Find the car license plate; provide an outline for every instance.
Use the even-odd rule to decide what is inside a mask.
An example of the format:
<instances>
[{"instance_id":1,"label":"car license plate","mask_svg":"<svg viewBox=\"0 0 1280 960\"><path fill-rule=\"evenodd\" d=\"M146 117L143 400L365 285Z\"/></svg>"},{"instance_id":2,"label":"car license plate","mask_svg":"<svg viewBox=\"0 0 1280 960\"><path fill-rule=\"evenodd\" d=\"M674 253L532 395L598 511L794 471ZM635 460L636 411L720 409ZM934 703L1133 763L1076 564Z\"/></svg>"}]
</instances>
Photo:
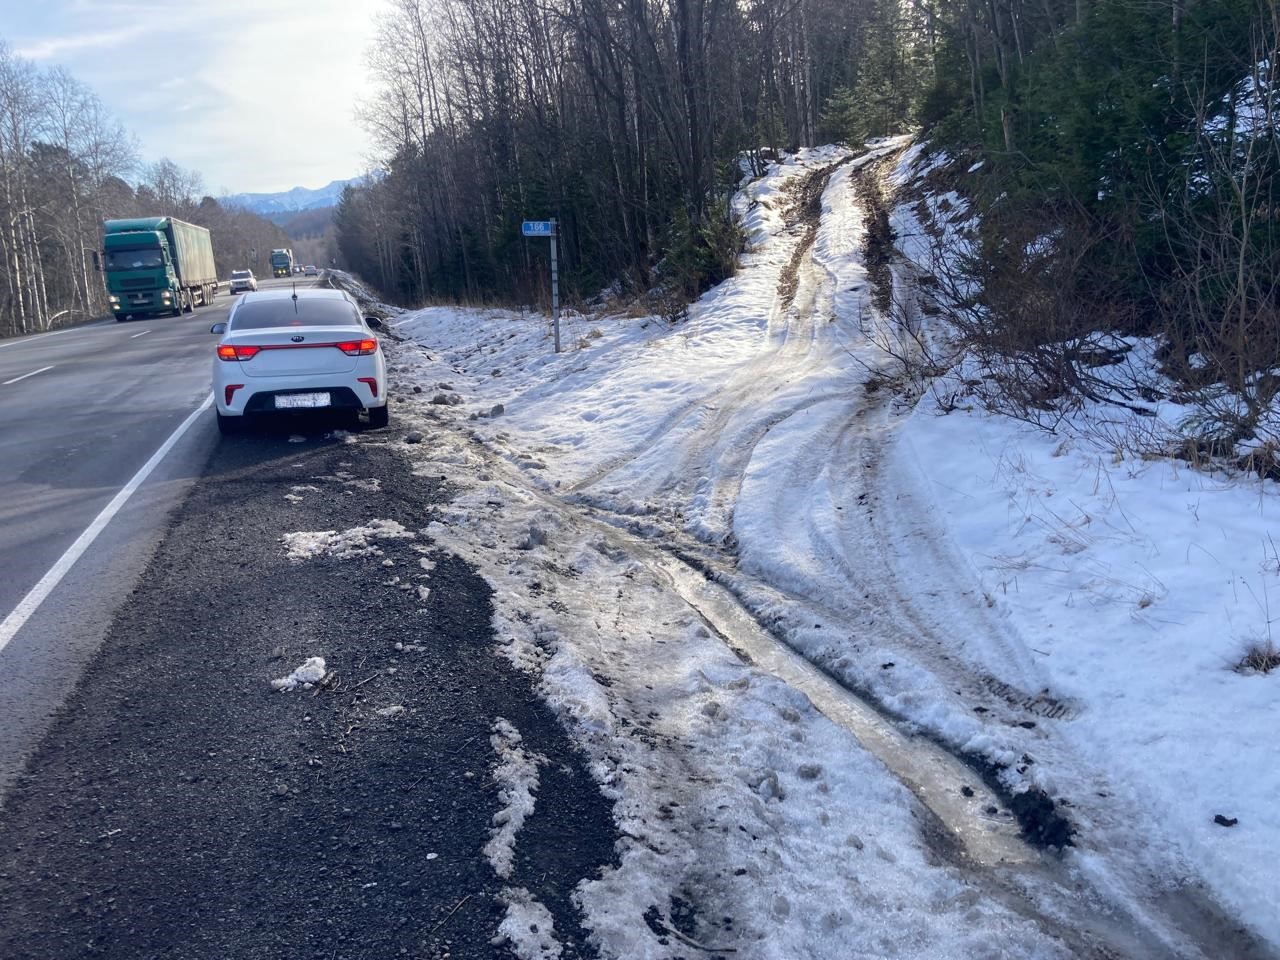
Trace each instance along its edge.
<instances>
[{"instance_id":1,"label":"car license plate","mask_svg":"<svg viewBox=\"0 0 1280 960\"><path fill-rule=\"evenodd\" d=\"M294 409L328 407L331 403L331 396L327 391L318 393L311 393L280 395L275 396L275 409Z\"/></svg>"}]
</instances>

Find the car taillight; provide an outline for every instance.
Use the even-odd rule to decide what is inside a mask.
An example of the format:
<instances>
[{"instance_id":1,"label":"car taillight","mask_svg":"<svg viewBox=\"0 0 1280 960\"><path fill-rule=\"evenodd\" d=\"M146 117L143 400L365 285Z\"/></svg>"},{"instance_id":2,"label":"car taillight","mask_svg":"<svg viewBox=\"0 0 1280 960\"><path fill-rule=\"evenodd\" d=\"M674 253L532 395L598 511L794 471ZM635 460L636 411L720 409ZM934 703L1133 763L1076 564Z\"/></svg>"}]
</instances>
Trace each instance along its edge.
<instances>
[{"instance_id":1,"label":"car taillight","mask_svg":"<svg viewBox=\"0 0 1280 960\"><path fill-rule=\"evenodd\" d=\"M370 355L376 352L378 344L377 339L365 339L357 341L349 341L336 343L336 347L346 354L352 356Z\"/></svg>"},{"instance_id":2,"label":"car taillight","mask_svg":"<svg viewBox=\"0 0 1280 960\"><path fill-rule=\"evenodd\" d=\"M251 359L261 351L261 347L253 345L238 345L225 344L217 346L217 354L220 359L226 361L246 361Z\"/></svg>"}]
</instances>

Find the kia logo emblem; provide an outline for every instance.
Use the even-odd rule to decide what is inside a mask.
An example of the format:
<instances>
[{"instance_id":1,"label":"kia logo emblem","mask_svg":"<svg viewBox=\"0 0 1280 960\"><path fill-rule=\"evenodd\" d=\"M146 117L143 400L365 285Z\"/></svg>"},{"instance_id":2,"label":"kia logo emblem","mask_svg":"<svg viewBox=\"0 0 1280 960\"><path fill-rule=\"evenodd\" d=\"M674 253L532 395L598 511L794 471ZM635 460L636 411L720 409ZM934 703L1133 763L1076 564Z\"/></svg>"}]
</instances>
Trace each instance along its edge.
<instances>
[{"instance_id":1,"label":"kia logo emblem","mask_svg":"<svg viewBox=\"0 0 1280 960\"><path fill-rule=\"evenodd\" d=\"M293 336L291 338L292 342L299 343L304 341L304 336Z\"/></svg>"}]
</instances>

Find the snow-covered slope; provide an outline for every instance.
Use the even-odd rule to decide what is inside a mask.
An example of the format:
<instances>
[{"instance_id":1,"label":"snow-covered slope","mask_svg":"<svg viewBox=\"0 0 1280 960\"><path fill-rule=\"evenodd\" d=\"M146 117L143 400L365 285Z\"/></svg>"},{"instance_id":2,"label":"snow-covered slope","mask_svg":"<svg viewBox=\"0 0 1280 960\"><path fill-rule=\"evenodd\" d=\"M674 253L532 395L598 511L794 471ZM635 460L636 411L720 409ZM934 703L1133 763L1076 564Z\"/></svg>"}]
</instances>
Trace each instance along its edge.
<instances>
[{"instance_id":1,"label":"snow-covered slope","mask_svg":"<svg viewBox=\"0 0 1280 960\"><path fill-rule=\"evenodd\" d=\"M635 838L616 874L579 891L590 922L612 955L668 956L627 925L663 896L698 897L699 916L753 915L751 928L705 921L696 935L759 956L1077 956L1099 946L1126 956L1270 956L1242 924L1280 945L1270 853L1280 836L1275 812L1277 679L1232 670L1243 640L1266 631L1277 563L1271 543L1275 490L1062 444L1021 426L920 396L903 360L933 332L884 309L886 288L911 276L905 260L874 271L865 259L871 197L887 186L896 156L900 178L917 174L905 141L886 142L859 156L832 147L787 158L742 192L735 206L753 241L738 275L707 294L675 328L653 318L569 315L566 354L553 355L546 318L433 307L396 320L402 416L427 427L428 443L408 447L428 474L434 458L468 465L477 479L432 534L472 559L496 585L499 634L572 723ZM995 773L1001 795L989 827L1021 803L1025 825L1044 843L1076 836L1060 860L943 867L929 822L965 846L965 830L983 830L981 809L966 827L886 750L911 753L914 732ZM714 617L661 556L700 571L748 621L811 662L908 736L887 747L836 716L800 711L793 673L734 658L736 620ZM837 838L871 831L891 867L853 873ZM1000 903L1028 902L1033 928L1018 927ZM780 740L776 717L796 713L804 726ZM917 889L943 922L928 921L906 892ZM904 242L911 240L911 210L892 217ZM812 763L825 770L815 794L805 785ZM972 917L952 911L957 898L983 907ZM940 790L986 789L942 777Z\"/></svg>"}]
</instances>

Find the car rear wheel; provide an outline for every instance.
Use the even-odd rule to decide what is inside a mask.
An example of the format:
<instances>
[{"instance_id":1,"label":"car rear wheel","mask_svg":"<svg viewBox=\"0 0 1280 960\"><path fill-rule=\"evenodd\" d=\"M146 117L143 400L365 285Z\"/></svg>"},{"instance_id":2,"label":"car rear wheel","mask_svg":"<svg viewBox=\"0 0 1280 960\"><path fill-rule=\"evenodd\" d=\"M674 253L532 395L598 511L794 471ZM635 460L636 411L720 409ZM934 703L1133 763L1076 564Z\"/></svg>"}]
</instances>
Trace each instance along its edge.
<instances>
[{"instance_id":1,"label":"car rear wheel","mask_svg":"<svg viewBox=\"0 0 1280 960\"><path fill-rule=\"evenodd\" d=\"M223 436L229 436L241 433L244 425L242 416L226 416L217 411L216 415L219 432Z\"/></svg>"},{"instance_id":2,"label":"car rear wheel","mask_svg":"<svg viewBox=\"0 0 1280 960\"><path fill-rule=\"evenodd\" d=\"M368 409L368 421L370 429L385 428L389 422L389 403L385 405Z\"/></svg>"}]
</instances>

